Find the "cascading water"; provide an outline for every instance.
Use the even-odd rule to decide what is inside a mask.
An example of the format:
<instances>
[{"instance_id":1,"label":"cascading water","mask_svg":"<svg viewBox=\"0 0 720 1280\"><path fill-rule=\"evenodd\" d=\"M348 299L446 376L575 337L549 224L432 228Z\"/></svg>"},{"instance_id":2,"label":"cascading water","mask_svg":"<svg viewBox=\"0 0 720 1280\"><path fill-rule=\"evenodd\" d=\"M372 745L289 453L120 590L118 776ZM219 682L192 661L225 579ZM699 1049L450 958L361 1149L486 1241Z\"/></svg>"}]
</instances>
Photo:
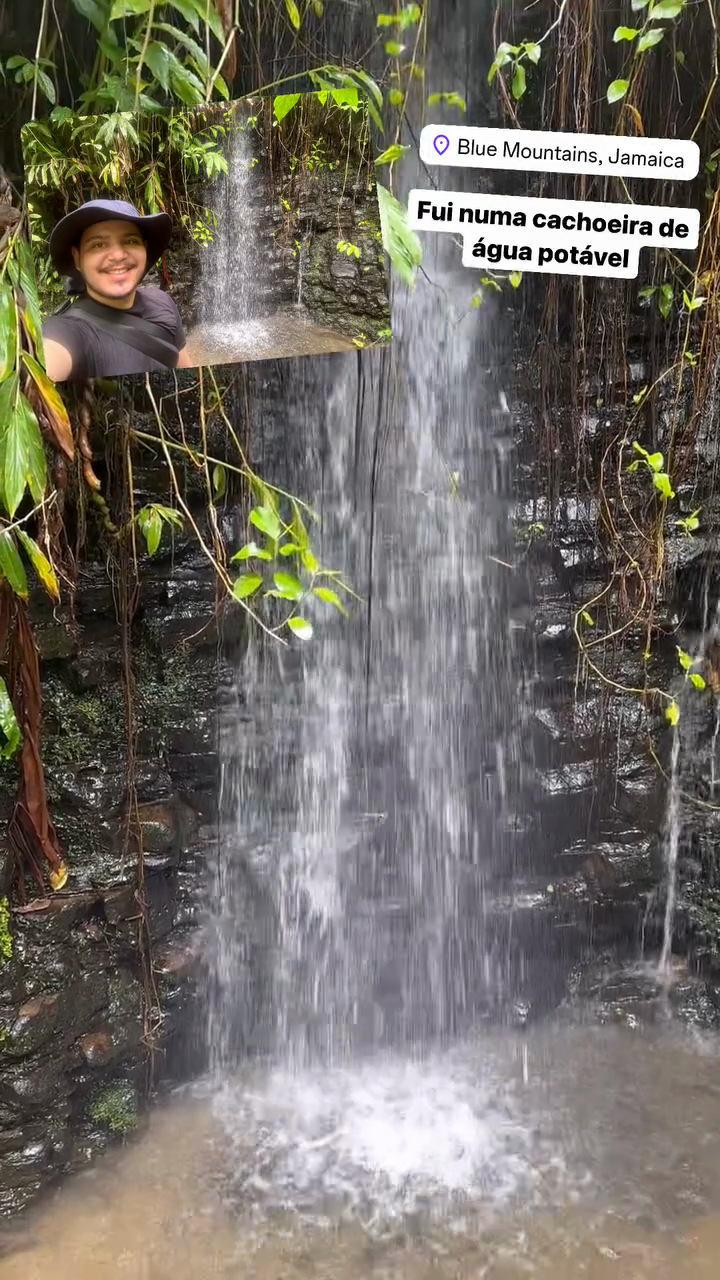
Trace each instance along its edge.
<instances>
[{"instance_id":1,"label":"cascading water","mask_svg":"<svg viewBox=\"0 0 720 1280\"><path fill-rule=\"evenodd\" d=\"M341 569L364 603L354 603L346 621L317 600L312 644L288 653L254 635L234 674L234 691L223 709L222 833L213 896L211 1047L215 1066L229 1083L226 1114L245 1144L255 1122L277 1134L290 1126L310 1168L317 1168L319 1141L330 1188L348 1187L353 1166L366 1167L370 1144L380 1165L411 1132L408 1089L436 1097L446 1069L434 1056L507 998L507 937L487 906L485 881L503 859L502 797L513 762L507 727L515 711L504 587L509 529L503 447L510 429L493 323L475 315L461 322L468 286L458 247L443 238L425 243L427 276L395 306L392 349L287 368L282 412L288 439L303 442L301 464L272 479L313 502L322 515L319 554L324 565ZM423 1123L437 1124L404 1181L458 1178L456 1139L445 1170L432 1169L442 1130L467 1127L471 1147L461 1159L485 1168L494 1149L485 1086L471 1099L464 1077L455 1089L444 1079L445 1096L455 1118L428 1102ZM372 1075L375 1136L333 1141ZM249 1047L268 1055L272 1067L252 1096L232 1084ZM287 1177L299 1186L305 1177L296 1158ZM282 1121L265 1109L286 1106Z\"/></svg>"},{"instance_id":2,"label":"cascading water","mask_svg":"<svg viewBox=\"0 0 720 1280\"><path fill-rule=\"evenodd\" d=\"M677 865L679 848L681 815L680 796L680 758L682 741L679 726L675 725L673 733L665 835L666 898L663 928L663 942L659 964L660 973L667 973L670 968L677 893Z\"/></svg>"}]
</instances>

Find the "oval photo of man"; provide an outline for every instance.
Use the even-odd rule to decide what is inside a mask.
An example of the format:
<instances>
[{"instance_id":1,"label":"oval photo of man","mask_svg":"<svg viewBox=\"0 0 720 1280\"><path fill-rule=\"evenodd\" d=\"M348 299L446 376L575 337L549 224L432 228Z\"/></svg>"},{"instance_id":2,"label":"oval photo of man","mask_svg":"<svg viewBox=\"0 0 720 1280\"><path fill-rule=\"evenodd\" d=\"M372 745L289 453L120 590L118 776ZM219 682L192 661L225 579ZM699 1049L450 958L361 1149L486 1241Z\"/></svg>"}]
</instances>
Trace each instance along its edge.
<instances>
[{"instance_id":1,"label":"oval photo of man","mask_svg":"<svg viewBox=\"0 0 720 1280\"><path fill-rule=\"evenodd\" d=\"M182 320L173 297L155 286L141 286L141 282L169 245L173 227L171 217L165 213L142 216L128 201L89 200L59 221L50 236L49 254L58 273L67 278L67 292L74 296L42 324L47 373L55 382L151 372L169 368L191 367Z\"/></svg>"}]
</instances>

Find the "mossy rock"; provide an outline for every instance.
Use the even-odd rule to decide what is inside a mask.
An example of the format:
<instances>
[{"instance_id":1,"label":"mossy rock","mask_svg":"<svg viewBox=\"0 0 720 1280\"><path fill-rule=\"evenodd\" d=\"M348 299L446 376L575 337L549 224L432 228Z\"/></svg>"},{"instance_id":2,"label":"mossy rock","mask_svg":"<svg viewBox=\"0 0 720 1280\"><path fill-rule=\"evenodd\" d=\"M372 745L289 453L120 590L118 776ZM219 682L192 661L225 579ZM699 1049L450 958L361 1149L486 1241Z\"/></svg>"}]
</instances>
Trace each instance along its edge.
<instances>
[{"instance_id":1,"label":"mossy rock","mask_svg":"<svg viewBox=\"0 0 720 1280\"><path fill-rule=\"evenodd\" d=\"M137 1090L128 1082L114 1082L102 1088L95 1094L88 1107L88 1117L93 1123L106 1132L118 1136L125 1136L137 1129L139 1122L139 1110Z\"/></svg>"}]
</instances>

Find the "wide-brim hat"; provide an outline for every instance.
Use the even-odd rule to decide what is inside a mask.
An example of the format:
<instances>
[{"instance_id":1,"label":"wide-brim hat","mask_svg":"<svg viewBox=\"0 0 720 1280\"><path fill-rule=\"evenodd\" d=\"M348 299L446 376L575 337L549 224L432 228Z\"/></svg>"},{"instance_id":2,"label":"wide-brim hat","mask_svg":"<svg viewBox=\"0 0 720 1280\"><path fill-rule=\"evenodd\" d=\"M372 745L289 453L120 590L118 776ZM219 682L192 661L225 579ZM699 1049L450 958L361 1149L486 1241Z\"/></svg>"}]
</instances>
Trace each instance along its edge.
<instances>
[{"instance_id":1,"label":"wide-brim hat","mask_svg":"<svg viewBox=\"0 0 720 1280\"><path fill-rule=\"evenodd\" d=\"M147 263L144 275L149 271L169 245L173 228L172 220L168 214L163 212L151 215L142 215L131 203L120 200L98 200L89 200L60 220L52 231L49 242L49 251L52 262L59 274L74 277L78 275L71 252L86 228L98 222L121 219L134 223L141 229L147 245Z\"/></svg>"}]
</instances>

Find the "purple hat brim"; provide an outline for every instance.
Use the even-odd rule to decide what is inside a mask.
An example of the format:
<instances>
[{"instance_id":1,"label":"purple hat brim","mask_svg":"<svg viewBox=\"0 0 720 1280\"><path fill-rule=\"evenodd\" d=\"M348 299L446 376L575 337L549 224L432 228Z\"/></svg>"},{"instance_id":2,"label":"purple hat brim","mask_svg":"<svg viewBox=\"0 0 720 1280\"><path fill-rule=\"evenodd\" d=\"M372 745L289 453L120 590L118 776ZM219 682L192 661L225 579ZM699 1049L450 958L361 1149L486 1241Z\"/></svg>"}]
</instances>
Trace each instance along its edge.
<instances>
[{"instance_id":1,"label":"purple hat brim","mask_svg":"<svg viewBox=\"0 0 720 1280\"><path fill-rule=\"evenodd\" d=\"M81 206L60 220L52 231L49 242L49 253L54 266L61 275L72 275L76 271L71 249L87 227L102 221L125 220L137 225L142 231L147 243L147 264L145 274L149 271L169 245L173 228L172 220L168 214L163 212L151 215L142 215L126 202L106 201L92 201Z\"/></svg>"}]
</instances>

